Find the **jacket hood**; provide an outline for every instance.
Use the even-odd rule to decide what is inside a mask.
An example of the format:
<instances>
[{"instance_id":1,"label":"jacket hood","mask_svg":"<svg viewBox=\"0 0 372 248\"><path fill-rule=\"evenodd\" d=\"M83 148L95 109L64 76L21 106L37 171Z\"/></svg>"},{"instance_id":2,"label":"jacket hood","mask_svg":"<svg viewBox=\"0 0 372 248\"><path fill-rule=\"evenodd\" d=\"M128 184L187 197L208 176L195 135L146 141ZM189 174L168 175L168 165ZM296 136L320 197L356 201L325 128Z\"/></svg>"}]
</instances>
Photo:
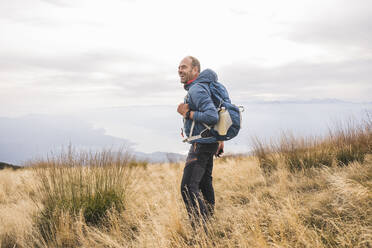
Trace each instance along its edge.
<instances>
[{"instance_id":1,"label":"jacket hood","mask_svg":"<svg viewBox=\"0 0 372 248\"><path fill-rule=\"evenodd\" d=\"M212 82L217 82L218 80L217 74L212 70L210 69L204 69L199 75L195 81L196 82L202 83L203 82L211 83Z\"/></svg>"},{"instance_id":2,"label":"jacket hood","mask_svg":"<svg viewBox=\"0 0 372 248\"><path fill-rule=\"evenodd\" d=\"M189 90L191 86L197 83L209 83L216 82L218 81L218 77L216 73L212 70L210 69L206 69L204 70L203 70L195 80L195 81L190 84L184 86L185 90Z\"/></svg>"}]
</instances>

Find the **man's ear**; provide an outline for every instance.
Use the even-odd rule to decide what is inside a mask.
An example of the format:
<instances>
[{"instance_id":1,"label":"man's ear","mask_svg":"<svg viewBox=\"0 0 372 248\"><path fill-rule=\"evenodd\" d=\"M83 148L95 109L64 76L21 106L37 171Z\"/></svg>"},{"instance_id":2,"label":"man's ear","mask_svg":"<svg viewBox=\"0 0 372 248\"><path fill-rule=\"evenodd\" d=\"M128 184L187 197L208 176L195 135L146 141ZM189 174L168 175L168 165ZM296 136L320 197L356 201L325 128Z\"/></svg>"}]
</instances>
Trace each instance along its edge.
<instances>
[{"instance_id":1,"label":"man's ear","mask_svg":"<svg viewBox=\"0 0 372 248\"><path fill-rule=\"evenodd\" d=\"M197 75L198 73L199 75L198 69L195 65L192 69L193 74Z\"/></svg>"}]
</instances>

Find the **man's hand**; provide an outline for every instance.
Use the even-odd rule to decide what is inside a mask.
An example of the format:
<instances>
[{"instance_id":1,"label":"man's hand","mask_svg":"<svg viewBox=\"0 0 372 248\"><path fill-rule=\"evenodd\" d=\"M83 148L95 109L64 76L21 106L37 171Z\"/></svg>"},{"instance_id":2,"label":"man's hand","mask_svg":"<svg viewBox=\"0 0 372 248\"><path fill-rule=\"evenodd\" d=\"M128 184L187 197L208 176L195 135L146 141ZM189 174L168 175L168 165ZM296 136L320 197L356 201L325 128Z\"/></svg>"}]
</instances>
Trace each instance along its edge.
<instances>
[{"instance_id":1,"label":"man's hand","mask_svg":"<svg viewBox=\"0 0 372 248\"><path fill-rule=\"evenodd\" d=\"M189 108L188 104L182 103L178 105L177 112L183 116L184 117L186 117L186 114L189 109Z\"/></svg>"},{"instance_id":2,"label":"man's hand","mask_svg":"<svg viewBox=\"0 0 372 248\"><path fill-rule=\"evenodd\" d=\"M217 151L215 155L217 157L219 157L223 154L224 150L223 151L224 147L224 141L220 141L218 142L219 144Z\"/></svg>"}]
</instances>

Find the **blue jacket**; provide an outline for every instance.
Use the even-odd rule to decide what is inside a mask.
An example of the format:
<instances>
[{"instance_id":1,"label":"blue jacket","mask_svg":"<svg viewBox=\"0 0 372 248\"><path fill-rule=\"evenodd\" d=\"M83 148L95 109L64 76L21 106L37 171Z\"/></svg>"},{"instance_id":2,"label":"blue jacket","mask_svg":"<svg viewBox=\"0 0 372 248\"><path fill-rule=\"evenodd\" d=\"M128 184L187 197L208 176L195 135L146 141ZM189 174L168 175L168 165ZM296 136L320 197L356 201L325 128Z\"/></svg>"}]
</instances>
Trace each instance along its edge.
<instances>
[{"instance_id":1,"label":"blue jacket","mask_svg":"<svg viewBox=\"0 0 372 248\"><path fill-rule=\"evenodd\" d=\"M206 128L202 123L212 126L218 122L218 112L211 98L211 93L209 87L209 83L213 82L217 82L217 74L210 69L206 69L200 73L196 80L190 84L183 86L189 92L185 98L185 102L189 105L190 110L194 112L193 119L188 120L184 119L184 129L188 138L190 135L190 131L193 120L196 121L195 122L193 132L191 136L199 135ZM216 138L212 136L212 137L203 138L192 141L189 143L213 143L217 142Z\"/></svg>"}]
</instances>

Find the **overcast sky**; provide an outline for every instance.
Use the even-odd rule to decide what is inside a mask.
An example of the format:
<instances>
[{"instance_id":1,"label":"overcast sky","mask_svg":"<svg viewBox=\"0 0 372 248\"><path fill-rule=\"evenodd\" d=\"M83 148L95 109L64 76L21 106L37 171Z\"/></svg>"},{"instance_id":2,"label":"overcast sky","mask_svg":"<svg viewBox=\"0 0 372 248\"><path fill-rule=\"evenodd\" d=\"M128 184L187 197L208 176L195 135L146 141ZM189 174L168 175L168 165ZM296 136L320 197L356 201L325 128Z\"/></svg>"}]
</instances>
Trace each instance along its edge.
<instances>
[{"instance_id":1,"label":"overcast sky","mask_svg":"<svg viewBox=\"0 0 372 248\"><path fill-rule=\"evenodd\" d=\"M177 75L178 62L186 55L193 55L199 58L203 68L213 68L219 75L220 81L224 82L230 90L236 101L251 100L283 100L323 98L334 98L353 101L370 101L372 94L372 1L326 0L319 1L309 0L294 1L290 0L230 1L119 0L102 1L88 0L1 0L0 8L0 116L10 117L34 113L66 113L112 106L145 105L175 105L185 96Z\"/></svg>"},{"instance_id":2,"label":"overcast sky","mask_svg":"<svg viewBox=\"0 0 372 248\"><path fill-rule=\"evenodd\" d=\"M106 143L137 143L140 151L186 151L187 147L179 142L181 120L175 111L185 94L177 74L177 68L180 61L185 55L193 55L201 61L202 69L211 68L216 71L221 82L226 85L234 103L239 104L261 101L304 101L316 99L336 99L353 102L372 102L372 0L263 0L257 1L235 0L191 0L187 1L165 0L152 1L148 0L0 0L0 119L3 123L0 144L8 149L11 141L15 140L13 152L18 153L19 144L28 143L31 147L34 140L38 140L40 147L65 144L72 140L82 147ZM246 111L249 121L255 120L258 127L263 127L262 122L270 123L270 132L280 125L280 112L275 120L271 119L273 108L265 108L265 118L259 118L259 112ZM310 130L313 124L325 119L330 110L324 109L321 118L316 116L320 109L307 106L307 111L314 113L314 118L306 119L306 129ZM297 120L299 113L305 113L301 106L295 111L286 111L289 120ZM35 129L50 127L44 136L35 137ZM56 137L55 132L65 125L69 128ZM251 128L249 135L268 131ZM44 115L41 119L26 117L31 114ZM73 119L59 119L58 116L74 116ZM293 127L303 127L304 123L293 123ZM85 128L84 139L77 136ZM343 113L341 104L335 112ZM84 119L80 124L74 117ZM143 104L143 108L132 107Z\"/></svg>"}]
</instances>

